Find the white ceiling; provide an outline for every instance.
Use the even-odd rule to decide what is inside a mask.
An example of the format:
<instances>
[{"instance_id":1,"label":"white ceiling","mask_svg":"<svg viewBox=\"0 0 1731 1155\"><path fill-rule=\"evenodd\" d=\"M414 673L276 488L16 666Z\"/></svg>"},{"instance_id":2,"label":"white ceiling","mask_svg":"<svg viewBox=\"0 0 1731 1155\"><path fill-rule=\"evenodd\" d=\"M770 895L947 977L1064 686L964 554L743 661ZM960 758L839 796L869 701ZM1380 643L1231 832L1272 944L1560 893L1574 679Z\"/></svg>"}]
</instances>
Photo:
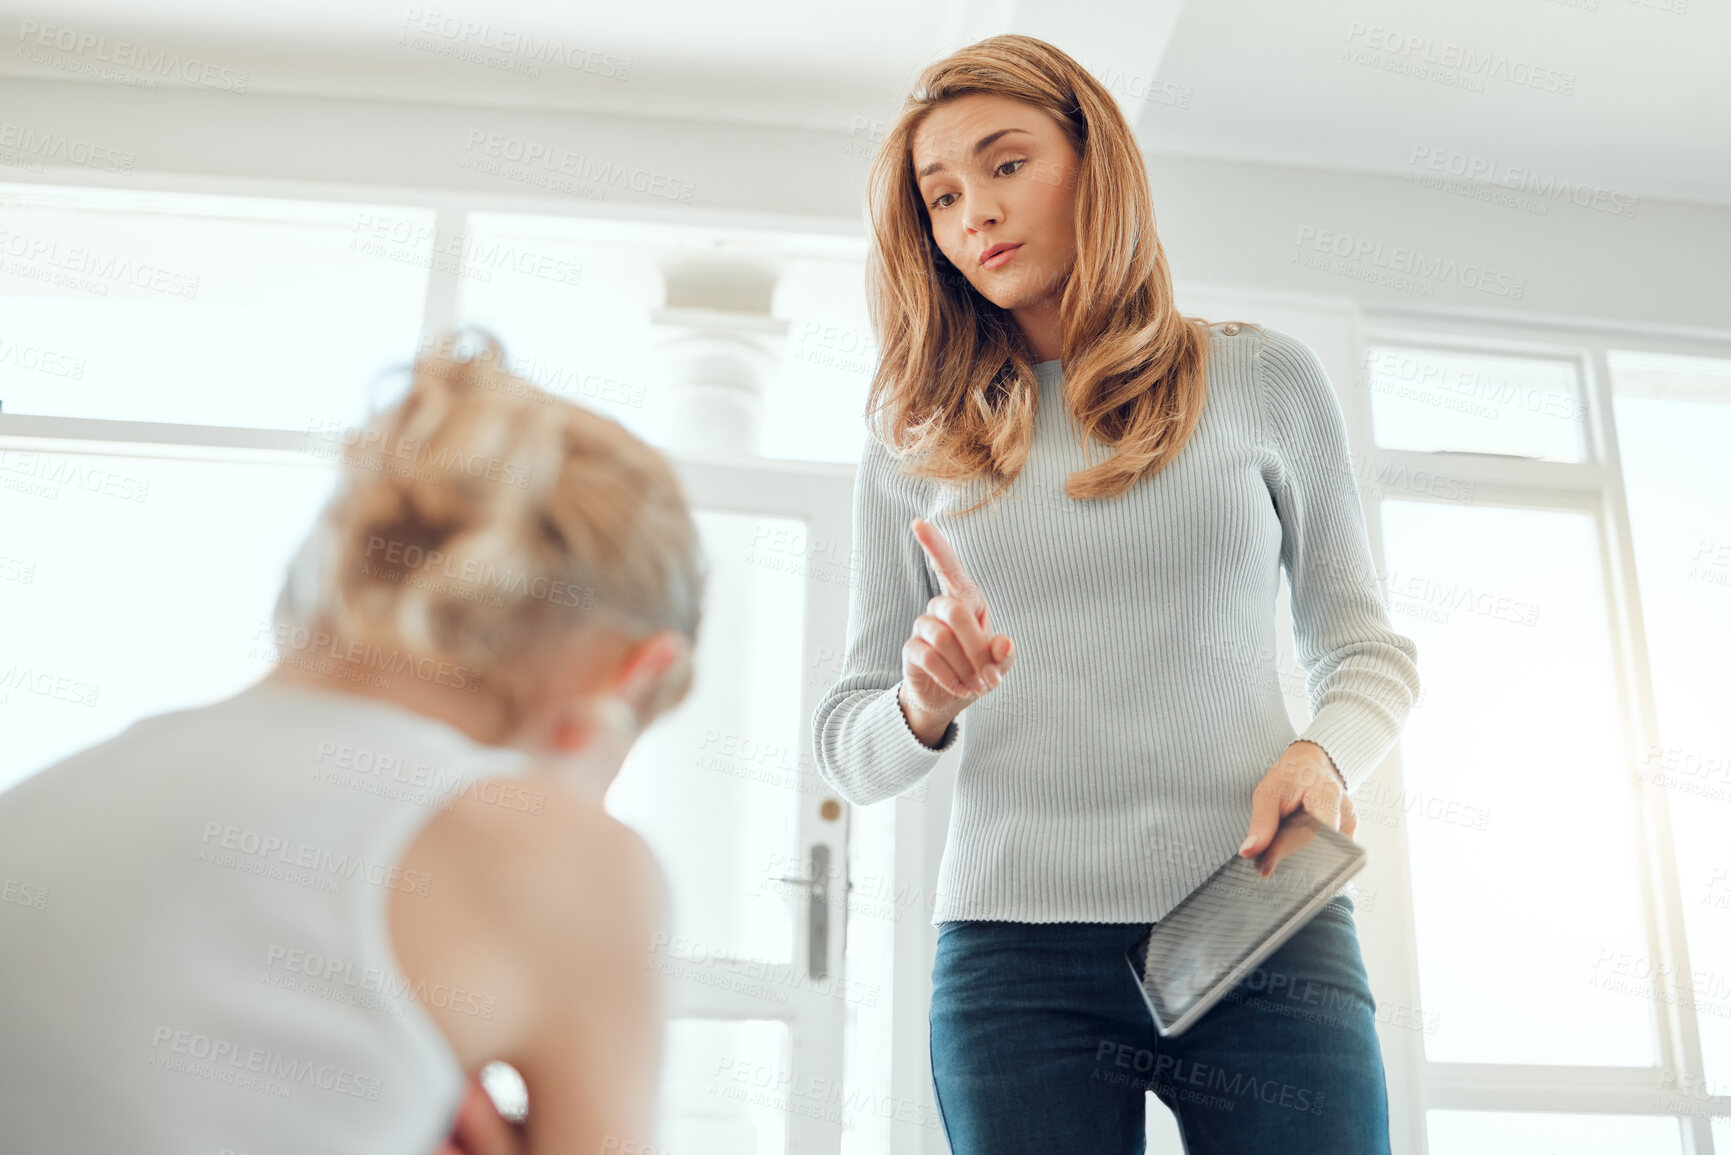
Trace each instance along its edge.
<instances>
[{"instance_id":1,"label":"white ceiling","mask_svg":"<svg viewBox=\"0 0 1731 1155\"><path fill-rule=\"evenodd\" d=\"M1731 4L1723 0L1455 0L1432 4L1403 0L1193 0L1185 5L1160 70L1161 79L1194 88L1188 111L1151 104L1139 129L1149 150L1407 174L1415 146L1483 158L1503 174L1513 167L1573 182L1592 182L1629 194L1731 205ZM1440 58L1450 43L1479 57L1574 75L1571 96L1488 78L1479 93L1342 59L1353 21L1430 41L1432 58ZM1687 5L1681 16L1659 6ZM1443 68L1451 78L1467 75L1459 68Z\"/></svg>"},{"instance_id":2,"label":"white ceiling","mask_svg":"<svg viewBox=\"0 0 1731 1155\"><path fill-rule=\"evenodd\" d=\"M1004 30L1051 39L1115 85L1148 151L1396 174L1412 173L1415 148L1480 159L1500 178L1514 169L1628 195L1731 204L1731 2L1716 0L1387 0L881 0L848 4L750 0L552 3L548 0L398 4L303 0L291 5L241 5L214 0L56 0L55 5L0 11L0 75L79 80L79 74L16 55L29 21L160 50L177 51L248 75L247 91L552 108L810 128L845 133L892 115L920 67L957 45ZM1343 58L1354 21L1429 40L1433 57L1452 46L1497 61L1573 75L1571 96L1491 78L1476 92ZM488 64L451 59L403 44L412 12L486 28L476 38L546 37L630 63L627 81L543 63L538 78L503 70L511 51L487 50ZM1134 99L1157 79L1168 102ZM432 43L453 48L458 38L433 34Z\"/></svg>"}]
</instances>

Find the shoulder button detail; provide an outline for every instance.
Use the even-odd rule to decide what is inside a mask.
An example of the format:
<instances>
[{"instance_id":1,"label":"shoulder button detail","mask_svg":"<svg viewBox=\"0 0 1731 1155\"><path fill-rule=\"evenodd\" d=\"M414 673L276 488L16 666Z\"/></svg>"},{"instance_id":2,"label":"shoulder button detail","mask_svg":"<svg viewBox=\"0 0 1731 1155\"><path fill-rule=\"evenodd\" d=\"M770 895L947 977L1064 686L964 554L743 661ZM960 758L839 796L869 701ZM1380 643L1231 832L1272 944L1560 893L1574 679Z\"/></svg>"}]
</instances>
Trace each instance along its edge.
<instances>
[{"instance_id":1,"label":"shoulder button detail","mask_svg":"<svg viewBox=\"0 0 1731 1155\"><path fill-rule=\"evenodd\" d=\"M1236 335L1240 329L1238 322L1231 322L1226 324L1221 328L1224 335L1231 336Z\"/></svg>"}]
</instances>

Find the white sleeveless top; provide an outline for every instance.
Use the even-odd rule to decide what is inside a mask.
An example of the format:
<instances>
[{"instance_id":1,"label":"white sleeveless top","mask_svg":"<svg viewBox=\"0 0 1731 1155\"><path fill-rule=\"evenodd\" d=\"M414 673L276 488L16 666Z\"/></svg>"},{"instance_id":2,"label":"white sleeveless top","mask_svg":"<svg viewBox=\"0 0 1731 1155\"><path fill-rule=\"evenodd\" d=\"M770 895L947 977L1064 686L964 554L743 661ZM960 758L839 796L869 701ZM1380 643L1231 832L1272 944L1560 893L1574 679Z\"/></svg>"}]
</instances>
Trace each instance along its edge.
<instances>
[{"instance_id":1,"label":"white sleeveless top","mask_svg":"<svg viewBox=\"0 0 1731 1155\"><path fill-rule=\"evenodd\" d=\"M478 744L454 727L390 703L331 690L260 683L220 702L142 719L114 738L69 757L0 797L0 1147L38 1155L127 1151L201 1155L331 1152L420 1155L434 1150L453 1123L465 1080L456 1057L397 966L385 919L392 891L427 896L456 881L403 872L396 864L419 830L466 789L501 806L532 812L545 797L525 780L527 753ZM428 1001L482 1016L494 1013L490 993L428 988Z\"/></svg>"}]
</instances>

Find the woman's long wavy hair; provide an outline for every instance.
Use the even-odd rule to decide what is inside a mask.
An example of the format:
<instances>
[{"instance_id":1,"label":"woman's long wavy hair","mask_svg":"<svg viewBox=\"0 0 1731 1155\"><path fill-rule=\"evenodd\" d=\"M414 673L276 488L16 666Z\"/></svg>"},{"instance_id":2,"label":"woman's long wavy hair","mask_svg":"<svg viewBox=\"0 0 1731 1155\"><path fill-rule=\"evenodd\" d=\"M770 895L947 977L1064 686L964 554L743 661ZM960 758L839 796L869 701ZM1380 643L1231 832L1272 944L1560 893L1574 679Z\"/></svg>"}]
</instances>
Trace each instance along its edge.
<instances>
[{"instance_id":1,"label":"woman's long wavy hair","mask_svg":"<svg viewBox=\"0 0 1731 1155\"><path fill-rule=\"evenodd\" d=\"M1176 458L1199 422L1205 397L1210 324L1177 312L1167 259L1156 233L1146 169L1133 135L1111 94L1073 58L1041 39L1004 34L976 42L925 68L872 160L868 189L871 241L866 274L869 314L881 355L867 396L878 439L910 463L909 475L957 483L994 479L998 487L961 513L980 508L1013 482L1028 458L1039 391L1030 348L1010 312L987 300L937 248L910 157L915 133L933 108L972 93L1002 94L1026 102L1053 116L1080 157L1075 218L1077 254L1059 298L1065 406L1077 419L1085 453L1089 436L1116 450L1108 459L1069 476L1065 489L1073 499L1118 498L1142 476L1156 474Z\"/></svg>"}]
</instances>

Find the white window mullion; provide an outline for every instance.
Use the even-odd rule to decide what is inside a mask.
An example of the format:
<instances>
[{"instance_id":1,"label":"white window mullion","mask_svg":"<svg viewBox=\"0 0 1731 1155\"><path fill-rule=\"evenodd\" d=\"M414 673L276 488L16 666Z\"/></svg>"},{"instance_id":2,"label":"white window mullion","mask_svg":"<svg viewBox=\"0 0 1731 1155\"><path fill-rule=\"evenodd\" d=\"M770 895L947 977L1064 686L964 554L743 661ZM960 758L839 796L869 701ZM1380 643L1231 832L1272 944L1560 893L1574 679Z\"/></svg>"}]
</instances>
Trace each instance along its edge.
<instances>
[{"instance_id":1,"label":"white window mullion","mask_svg":"<svg viewBox=\"0 0 1731 1155\"><path fill-rule=\"evenodd\" d=\"M0 446L23 452L48 452L222 460L268 460L278 464L285 453L310 459L322 440L310 431L198 425L0 413Z\"/></svg>"},{"instance_id":2,"label":"white window mullion","mask_svg":"<svg viewBox=\"0 0 1731 1155\"><path fill-rule=\"evenodd\" d=\"M1605 463L1614 481L1605 490L1601 543L1614 652L1627 719L1629 782L1639 829L1648 936L1652 957L1674 968L1674 974L1692 974L1666 791L1644 784L1637 770L1644 751L1663 748L1649 660L1632 529L1612 406L1613 387L1605 342L1595 342L1587 382ZM1699 1086L1705 1071L1695 1006L1660 998L1653 1007L1660 1053L1672 1073L1672 1086ZM1714 1152L1709 1115L1702 1113L1683 1116L1686 1135L1699 1155ZM1655 1073L1654 1092L1659 1092L1663 1071ZM1666 1101L1656 1093L1651 1098L1660 1103Z\"/></svg>"},{"instance_id":3,"label":"white window mullion","mask_svg":"<svg viewBox=\"0 0 1731 1155\"><path fill-rule=\"evenodd\" d=\"M1413 892L1406 824L1400 822L1390 827L1363 830L1363 841L1378 843L1379 852L1369 862L1365 879L1391 900L1378 902L1370 917L1360 916L1361 950L1378 959L1403 998L1422 1008L1413 907ZM1358 387L1338 390L1352 445L1356 447L1354 464L1374 567L1383 575L1388 569L1383 540L1381 505L1391 491L1380 479L1410 478L1413 467L1429 469L1427 455L1379 450L1374 441L1370 392ZM1428 1095L1424 1079L1424 1036L1417 1031L1379 1030L1387 1087L1391 1144L1397 1149L1423 1152ZM1354 325L1358 357L1354 385L1363 379L1368 351L1378 338L1359 316ZM1371 777L1388 776L1398 792L1405 777L1399 742ZM1413 492L1415 483L1395 484L1391 490L1404 496Z\"/></svg>"},{"instance_id":4,"label":"white window mullion","mask_svg":"<svg viewBox=\"0 0 1731 1155\"><path fill-rule=\"evenodd\" d=\"M448 330L460 320L462 270L468 268L467 222L471 204L459 198L438 197L432 203L435 219L421 331L424 342Z\"/></svg>"},{"instance_id":5,"label":"white window mullion","mask_svg":"<svg viewBox=\"0 0 1731 1155\"><path fill-rule=\"evenodd\" d=\"M1677 1115L1682 1101L1687 1099L1687 1110L1697 1114L1704 1127L1710 1114L1731 1114L1731 1096L1712 1097L1680 1089L1675 1095L1660 1085L1665 1073L1664 1067L1594 1067L1444 1063L1425 1065L1424 1078L1429 1090L1429 1108L1445 1110L1498 1110L1579 1114Z\"/></svg>"}]
</instances>

